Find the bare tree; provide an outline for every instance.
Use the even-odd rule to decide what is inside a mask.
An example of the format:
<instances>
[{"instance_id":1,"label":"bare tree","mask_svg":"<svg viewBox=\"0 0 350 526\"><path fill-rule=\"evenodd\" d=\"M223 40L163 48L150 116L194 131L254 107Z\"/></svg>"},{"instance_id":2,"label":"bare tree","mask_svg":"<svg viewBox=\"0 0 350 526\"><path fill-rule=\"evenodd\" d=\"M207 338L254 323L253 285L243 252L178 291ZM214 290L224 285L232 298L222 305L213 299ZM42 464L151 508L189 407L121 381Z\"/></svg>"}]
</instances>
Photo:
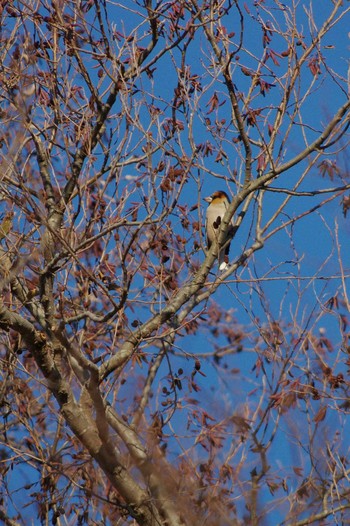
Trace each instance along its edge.
<instances>
[{"instance_id":1,"label":"bare tree","mask_svg":"<svg viewBox=\"0 0 350 526\"><path fill-rule=\"evenodd\" d=\"M1 6L1 185L1 373L0 404L2 412L0 519L6 524L28 524L28 517L41 524L239 525L345 523L350 519L349 478L346 417L349 411L347 259L341 244L341 213L349 210L349 182L345 168L350 109L346 37L350 7L341 0L283 4L278 1L138 2L2 1ZM216 227L218 240L207 251L203 222L203 197L219 188L232 198L228 210ZM230 233L231 264L223 273L218 270L217 255ZM320 247L314 264L306 245Z\"/></svg>"}]
</instances>

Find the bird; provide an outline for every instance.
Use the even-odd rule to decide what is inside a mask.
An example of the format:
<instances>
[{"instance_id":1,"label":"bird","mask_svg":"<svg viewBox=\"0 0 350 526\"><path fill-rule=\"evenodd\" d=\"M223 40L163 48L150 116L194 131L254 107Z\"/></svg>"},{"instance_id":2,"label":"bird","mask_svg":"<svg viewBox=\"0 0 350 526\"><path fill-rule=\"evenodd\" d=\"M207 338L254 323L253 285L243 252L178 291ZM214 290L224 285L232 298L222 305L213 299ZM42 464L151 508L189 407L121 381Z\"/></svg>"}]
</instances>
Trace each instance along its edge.
<instances>
[{"instance_id":1,"label":"bird","mask_svg":"<svg viewBox=\"0 0 350 526\"><path fill-rule=\"evenodd\" d=\"M220 190L215 192L210 196L203 198L209 205L206 212L206 222L205 224L208 250L211 246L217 239L219 234L221 222L230 203L228 195L223 191ZM232 221L231 224L231 229L227 232L227 237L223 242L224 248L220 249L218 256L219 269L222 271L228 267L228 256L230 248L230 242L227 242L232 233Z\"/></svg>"}]
</instances>

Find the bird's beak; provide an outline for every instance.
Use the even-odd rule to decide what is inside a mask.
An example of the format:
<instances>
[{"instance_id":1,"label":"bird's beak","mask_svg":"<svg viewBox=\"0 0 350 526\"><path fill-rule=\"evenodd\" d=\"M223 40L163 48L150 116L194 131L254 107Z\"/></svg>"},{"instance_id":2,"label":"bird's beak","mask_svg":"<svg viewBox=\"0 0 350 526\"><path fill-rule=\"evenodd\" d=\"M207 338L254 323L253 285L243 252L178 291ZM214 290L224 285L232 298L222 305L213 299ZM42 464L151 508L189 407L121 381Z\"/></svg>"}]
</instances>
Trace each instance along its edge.
<instances>
[{"instance_id":1,"label":"bird's beak","mask_svg":"<svg viewBox=\"0 0 350 526\"><path fill-rule=\"evenodd\" d=\"M212 199L210 195L209 197L205 197L204 200L205 201L208 203L211 203Z\"/></svg>"}]
</instances>

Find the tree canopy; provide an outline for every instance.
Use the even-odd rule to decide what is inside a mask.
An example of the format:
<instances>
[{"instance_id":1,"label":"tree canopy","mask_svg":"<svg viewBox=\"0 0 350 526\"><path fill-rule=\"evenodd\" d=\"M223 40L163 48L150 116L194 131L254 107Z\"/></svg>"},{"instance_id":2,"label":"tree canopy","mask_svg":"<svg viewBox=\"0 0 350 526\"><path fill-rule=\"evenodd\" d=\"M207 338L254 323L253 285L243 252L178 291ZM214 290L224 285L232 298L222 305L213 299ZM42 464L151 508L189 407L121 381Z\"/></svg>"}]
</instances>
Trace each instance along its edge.
<instances>
[{"instance_id":1,"label":"tree canopy","mask_svg":"<svg viewBox=\"0 0 350 526\"><path fill-rule=\"evenodd\" d=\"M0 250L1 462L0 519L6 524L189 526L342 524L350 520L348 449L349 382L348 211L350 201L347 152L350 120L348 40L349 2L338 0L281 3L277 0L135 1L4 0L0 6L0 147ZM218 243L207 249L204 222L206 203L202 199L217 190L224 190L230 197L229 208L216 226ZM230 265L222 273L217 266L218 251L231 236Z\"/></svg>"}]
</instances>

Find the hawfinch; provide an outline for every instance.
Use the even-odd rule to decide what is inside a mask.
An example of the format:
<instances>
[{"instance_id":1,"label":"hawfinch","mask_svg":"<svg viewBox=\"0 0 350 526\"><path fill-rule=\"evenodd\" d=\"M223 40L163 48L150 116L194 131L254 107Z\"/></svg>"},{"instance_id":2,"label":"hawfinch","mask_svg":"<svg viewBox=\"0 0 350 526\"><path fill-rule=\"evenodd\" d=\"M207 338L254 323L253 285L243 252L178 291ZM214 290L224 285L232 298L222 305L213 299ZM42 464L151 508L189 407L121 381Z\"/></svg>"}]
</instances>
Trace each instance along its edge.
<instances>
[{"instance_id":1,"label":"hawfinch","mask_svg":"<svg viewBox=\"0 0 350 526\"><path fill-rule=\"evenodd\" d=\"M219 234L221 222L230 203L228 196L224 191L216 191L210 196L203 199L209 203L206 214L206 232L208 249L210 249L212 243L216 241ZM228 265L228 256L230 247L230 243L227 243L224 248L220 249L218 257L219 267L220 270L225 270ZM231 236L229 231L226 240ZM225 245L225 239L223 243Z\"/></svg>"}]
</instances>

